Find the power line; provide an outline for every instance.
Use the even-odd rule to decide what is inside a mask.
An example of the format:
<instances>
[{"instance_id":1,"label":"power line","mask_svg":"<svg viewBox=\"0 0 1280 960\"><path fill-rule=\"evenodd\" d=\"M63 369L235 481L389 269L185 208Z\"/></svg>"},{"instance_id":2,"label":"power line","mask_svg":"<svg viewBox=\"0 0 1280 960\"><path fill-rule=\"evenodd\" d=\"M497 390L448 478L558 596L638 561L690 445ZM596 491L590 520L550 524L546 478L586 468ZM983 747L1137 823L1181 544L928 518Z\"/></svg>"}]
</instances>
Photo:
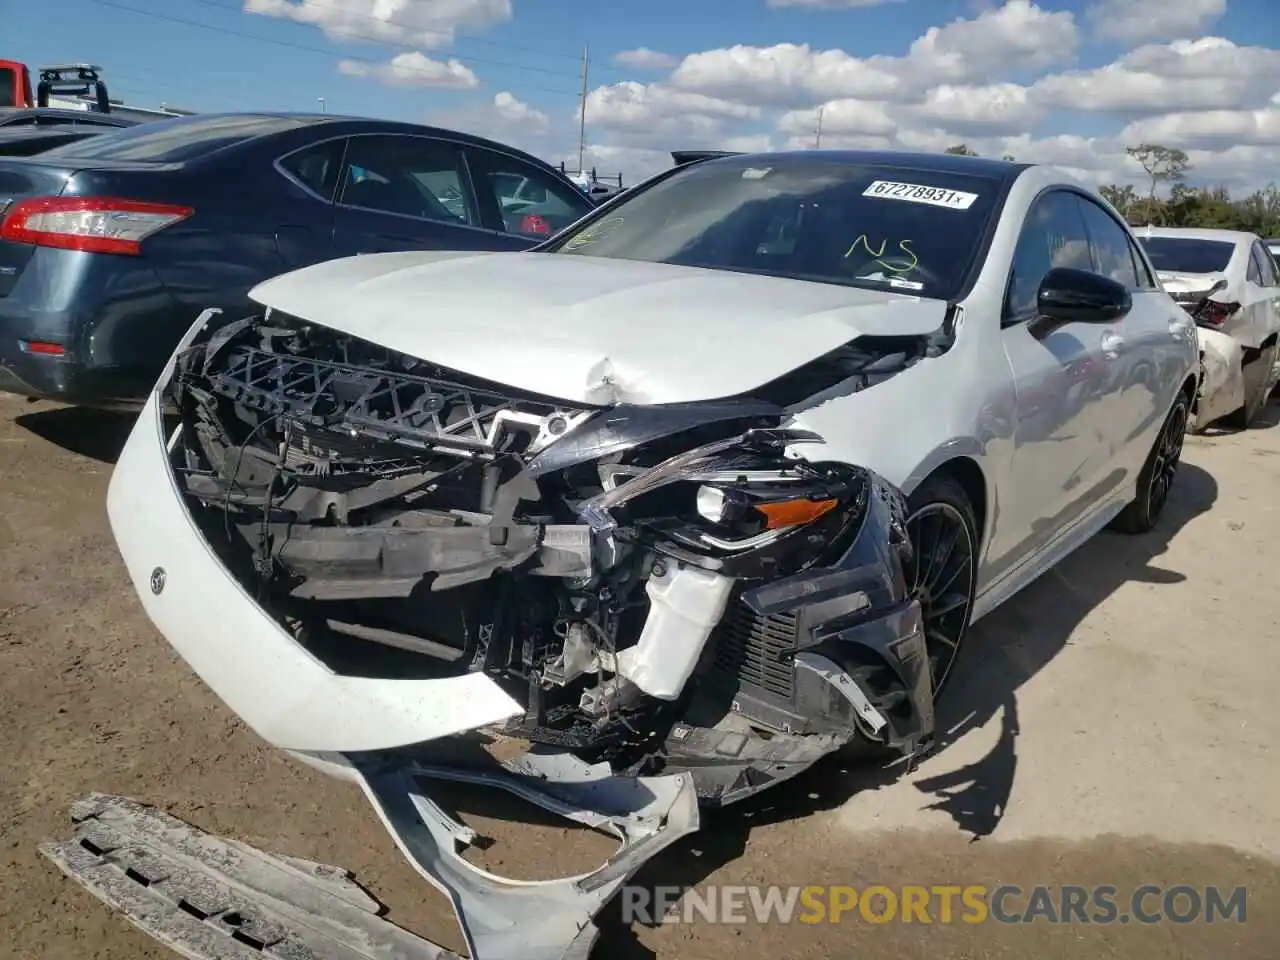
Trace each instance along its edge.
<instances>
[{"instance_id":1,"label":"power line","mask_svg":"<svg viewBox=\"0 0 1280 960\"><path fill-rule=\"evenodd\" d=\"M334 51L300 43L262 36L246 32L133 7L110 0L90 0L95 4L165 21L280 47L318 54L331 59L335 56ZM563 72L523 66L518 64L479 58L453 57L460 61L467 61L547 74L554 76L573 76ZM535 90L560 96L578 98L578 93L565 90L523 85L524 89ZM377 65L383 63L376 58L355 56L347 56L342 58ZM404 66L399 68L406 72L428 74L433 72L423 68ZM363 38L373 40L378 38Z\"/></svg>"},{"instance_id":2,"label":"power line","mask_svg":"<svg viewBox=\"0 0 1280 960\"><path fill-rule=\"evenodd\" d=\"M445 37L452 36L455 40L481 44L542 56L568 59L579 61L581 56L560 51L552 51L463 34L417 26L394 18L384 18L347 11L341 6L316 0L308 0L307 6L342 11L346 17L363 20L387 26L399 27L408 32L430 33ZM374 35L351 34L349 38L376 42L399 49L418 51L420 46L387 39ZM244 13L242 6L230 6L217 0L195 0L195 2L214 8L236 13ZM519 67L523 69L559 76L577 78L578 74L566 71ZM614 70L604 70L614 76L632 79L632 75ZM467 56L455 57L465 61ZM471 57L477 62L486 62Z\"/></svg>"}]
</instances>

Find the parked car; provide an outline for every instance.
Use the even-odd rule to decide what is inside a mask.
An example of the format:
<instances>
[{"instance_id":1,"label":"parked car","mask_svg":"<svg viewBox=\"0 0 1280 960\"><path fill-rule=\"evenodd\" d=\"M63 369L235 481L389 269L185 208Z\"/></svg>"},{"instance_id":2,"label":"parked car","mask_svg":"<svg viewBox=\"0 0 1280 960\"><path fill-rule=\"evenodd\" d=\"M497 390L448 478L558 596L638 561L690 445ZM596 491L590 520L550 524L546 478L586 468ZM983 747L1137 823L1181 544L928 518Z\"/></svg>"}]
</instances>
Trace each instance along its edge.
<instances>
[{"instance_id":1,"label":"parked car","mask_svg":"<svg viewBox=\"0 0 1280 960\"><path fill-rule=\"evenodd\" d=\"M1265 241L1268 249L1274 259L1280 260L1280 238L1270 238Z\"/></svg>"},{"instance_id":2,"label":"parked car","mask_svg":"<svg viewBox=\"0 0 1280 960\"><path fill-rule=\"evenodd\" d=\"M107 127L77 126L68 125L49 127L18 126L10 127L0 126L0 156L18 157L33 156L61 146L99 135L111 129Z\"/></svg>"},{"instance_id":3,"label":"parked car","mask_svg":"<svg viewBox=\"0 0 1280 960\"><path fill-rule=\"evenodd\" d=\"M44 152L35 158L0 162L0 390L80 404L130 403L145 397L181 335L206 304L240 310L252 286L280 272L340 256L398 250L512 251L530 247L592 210L592 202L550 166L520 151L477 137L426 126L328 115L225 114L202 115L145 123ZM515 174L540 187L549 199L535 222L503 214L499 185Z\"/></svg>"},{"instance_id":4,"label":"parked car","mask_svg":"<svg viewBox=\"0 0 1280 960\"><path fill-rule=\"evenodd\" d=\"M1133 534L1156 525L1175 479L1200 364L1194 322L1158 285L1148 259L1116 211L1083 185L1047 167L947 155L823 151L728 157L678 166L618 197L534 250L515 253L410 252L346 258L283 274L252 290L257 309L194 324L174 354L126 444L109 486L109 521L138 595L155 625L207 684L265 740L361 784L407 855L452 893L471 957L510 956L511 923L526 918L544 956L589 953L592 916L651 854L697 826L697 805L728 805L788 779L841 746L862 738L915 759L933 742L936 697L947 689L970 626L1108 525ZM458 851L467 836L430 798L441 778L496 783L624 837L624 850L590 878L511 887L471 867ZM536 744L524 757L482 766L480 729ZM178 408L181 428L163 428L163 400Z\"/></svg>"},{"instance_id":5,"label":"parked car","mask_svg":"<svg viewBox=\"0 0 1280 960\"><path fill-rule=\"evenodd\" d=\"M1226 230L1144 227L1137 233L1165 289L1190 310L1198 308L1196 319L1205 356L1205 379L1194 426L1199 430L1226 417L1234 426L1247 427L1264 407L1276 381L1277 344L1280 339L1280 270L1259 237L1253 234Z\"/></svg>"},{"instance_id":6,"label":"parked car","mask_svg":"<svg viewBox=\"0 0 1280 960\"><path fill-rule=\"evenodd\" d=\"M0 109L0 128L21 126L58 127L70 126L115 129L130 127L136 125L136 121L111 114L104 114L96 111L67 109L46 107L12 108Z\"/></svg>"}]
</instances>

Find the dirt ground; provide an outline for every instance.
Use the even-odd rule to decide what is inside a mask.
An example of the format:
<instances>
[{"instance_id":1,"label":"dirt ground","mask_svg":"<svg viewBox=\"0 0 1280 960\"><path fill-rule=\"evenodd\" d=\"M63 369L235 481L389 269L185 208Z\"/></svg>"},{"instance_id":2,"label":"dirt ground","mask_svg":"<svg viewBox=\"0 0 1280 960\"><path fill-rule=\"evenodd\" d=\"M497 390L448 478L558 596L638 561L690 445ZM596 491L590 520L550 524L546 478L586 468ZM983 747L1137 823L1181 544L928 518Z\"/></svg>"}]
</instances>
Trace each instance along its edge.
<instances>
[{"instance_id":1,"label":"dirt ground","mask_svg":"<svg viewBox=\"0 0 1280 960\"><path fill-rule=\"evenodd\" d=\"M1156 533L1134 539L1105 534L976 627L945 711L944 748L911 775L826 764L742 810L707 819L701 832L645 870L643 883L704 888L710 884L994 884L1114 885L1121 901L1140 884L1247 887L1247 921L1185 924L870 924L856 917L840 924L622 926L615 911L605 913L599 957L715 958L875 956L1275 958L1280 938L1280 770L1270 748L1279 738L1276 569L1280 569L1280 412L1274 403L1263 425L1244 433L1191 439L1167 515ZM40 840L69 835L68 804L92 790L136 796L202 827L276 851L345 866L389 905L391 919L460 951L462 944L446 903L409 870L356 788L320 776L259 743L181 664L144 618L114 549L103 504L111 467L130 419L3 397L0 401L0 753L0 957L169 959L170 955L57 872L36 853ZM495 858L510 875L553 874L566 857L563 834L541 830L528 845L507 849L504 824L472 818L496 837Z\"/></svg>"}]
</instances>

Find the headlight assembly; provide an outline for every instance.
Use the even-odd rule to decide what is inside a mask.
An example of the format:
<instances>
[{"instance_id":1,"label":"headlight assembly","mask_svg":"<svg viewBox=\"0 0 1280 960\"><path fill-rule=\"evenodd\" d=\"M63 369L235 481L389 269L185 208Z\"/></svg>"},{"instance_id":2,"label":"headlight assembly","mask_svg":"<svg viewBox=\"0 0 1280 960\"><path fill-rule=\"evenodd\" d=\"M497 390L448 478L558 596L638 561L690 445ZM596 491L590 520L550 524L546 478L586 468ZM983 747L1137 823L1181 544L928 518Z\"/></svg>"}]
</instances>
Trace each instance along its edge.
<instances>
[{"instance_id":1,"label":"headlight assembly","mask_svg":"<svg viewBox=\"0 0 1280 960\"><path fill-rule=\"evenodd\" d=\"M661 541L707 559L708 565L735 576L775 576L805 568L835 546L864 510L868 486L865 471L842 464L813 462L785 457L786 448L799 443L821 443L823 438L805 430L759 429L695 448L648 468L606 463L599 466L604 491L577 505L578 514L599 533L608 534L623 526L636 530L652 546Z\"/></svg>"}]
</instances>

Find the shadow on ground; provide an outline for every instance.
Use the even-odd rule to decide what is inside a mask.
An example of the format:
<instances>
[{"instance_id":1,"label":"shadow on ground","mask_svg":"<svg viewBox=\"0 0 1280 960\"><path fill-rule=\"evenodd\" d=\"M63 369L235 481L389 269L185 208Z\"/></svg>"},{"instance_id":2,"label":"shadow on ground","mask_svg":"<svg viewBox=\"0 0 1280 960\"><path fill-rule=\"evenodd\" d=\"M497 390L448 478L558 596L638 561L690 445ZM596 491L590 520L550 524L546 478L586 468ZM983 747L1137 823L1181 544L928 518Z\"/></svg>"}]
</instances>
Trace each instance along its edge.
<instances>
[{"instance_id":1,"label":"shadow on ground","mask_svg":"<svg viewBox=\"0 0 1280 960\"><path fill-rule=\"evenodd\" d=\"M1087 615L1125 583L1177 584L1185 577L1156 563L1180 528L1212 507L1219 493L1215 479L1205 471L1184 462L1159 525L1149 534L1129 537L1105 531L975 626L966 642L968 648L939 710L938 752L1000 715L1001 735L993 749L977 763L914 783L924 805L947 812L972 842L990 834L1000 822L1016 776L1018 734L1017 691L1071 642L1072 633ZM704 814L702 830L646 866L633 882L641 887L690 889L704 882L716 869L742 856L754 827L837 809L862 790L881 788L902 778L903 764L852 763L831 757L790 782L726 810ZM651 959L653 953L637 941L635 931L621 921L619 905L614 903L599 917L602 949L610 956Z\"/></svg>"},{"instance_id":2,"label":"shadow on ground","mask_svg":"<svg viewBox=\"0 0 1280 960\"><path fill-rule=\"evenodd\" d=\"M14 423L35 435L69 452L109 464L116 462L137 417L136 412L116 411L82 407L56 407L22 414L14 418Z\"/></svg>"}]
</instances>

